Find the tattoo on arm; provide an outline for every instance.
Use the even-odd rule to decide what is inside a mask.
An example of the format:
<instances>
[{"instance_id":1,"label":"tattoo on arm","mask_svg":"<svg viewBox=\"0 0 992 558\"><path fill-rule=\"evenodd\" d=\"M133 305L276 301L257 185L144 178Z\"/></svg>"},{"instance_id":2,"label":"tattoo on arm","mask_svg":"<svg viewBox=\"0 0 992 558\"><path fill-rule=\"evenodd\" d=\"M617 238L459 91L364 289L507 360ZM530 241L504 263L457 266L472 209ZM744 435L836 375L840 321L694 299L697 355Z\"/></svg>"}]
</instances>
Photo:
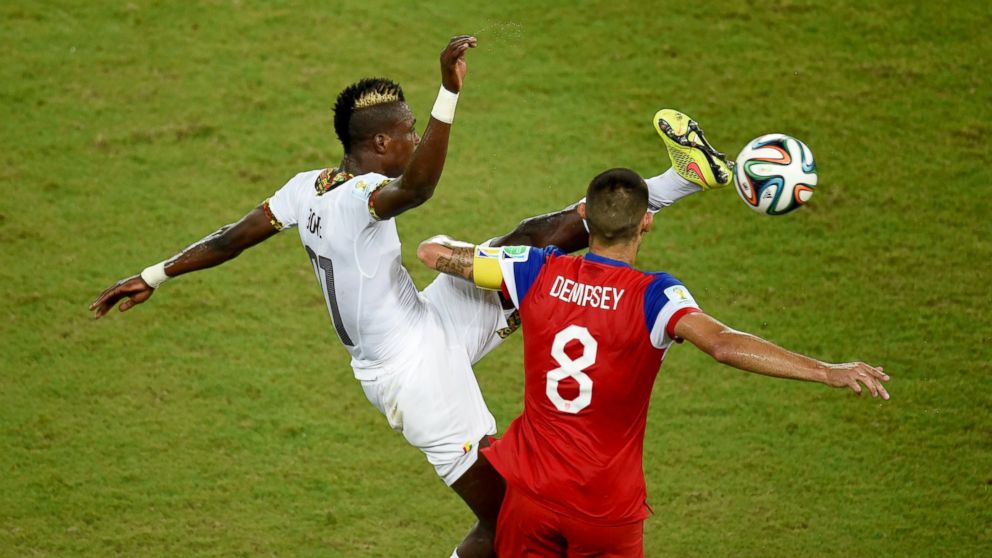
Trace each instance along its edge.
<instances>
[{"instance_id":1,"label":"tattoo on arm","mask_svg":"<svg viewBox=\"0 0 992 558\"><path fill-rule=\"evenodd\" d=\"M466 279L473 279L474 247L453 247L451 257L441 256L439 257L436 264L436 269L441 272L462 277Z\"/></svg>"}]
</instances>

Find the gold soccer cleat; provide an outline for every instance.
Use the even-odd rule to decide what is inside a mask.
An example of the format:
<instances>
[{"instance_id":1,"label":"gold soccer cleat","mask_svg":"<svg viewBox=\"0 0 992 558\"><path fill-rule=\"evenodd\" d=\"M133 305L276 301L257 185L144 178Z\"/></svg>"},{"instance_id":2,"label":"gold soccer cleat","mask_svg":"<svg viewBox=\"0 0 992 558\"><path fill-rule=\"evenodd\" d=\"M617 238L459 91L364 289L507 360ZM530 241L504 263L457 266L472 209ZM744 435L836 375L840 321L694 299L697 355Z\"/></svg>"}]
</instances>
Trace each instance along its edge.
<instances>
[{"instance_id":1,"label":"gold soccer cleat","mask_svg":"<svg viewBox=\"0 0 992 558\"><path fill-rule=\"evenodd\" d=\"M676 172L684 178L706 190L720 188L730 184L732 177L732 168L724 154L715 150L705 138L703 131L696 122L683 113L670 109L661 109L654 115L654 125L665 144Z\"/></svg>"}]
</instances>

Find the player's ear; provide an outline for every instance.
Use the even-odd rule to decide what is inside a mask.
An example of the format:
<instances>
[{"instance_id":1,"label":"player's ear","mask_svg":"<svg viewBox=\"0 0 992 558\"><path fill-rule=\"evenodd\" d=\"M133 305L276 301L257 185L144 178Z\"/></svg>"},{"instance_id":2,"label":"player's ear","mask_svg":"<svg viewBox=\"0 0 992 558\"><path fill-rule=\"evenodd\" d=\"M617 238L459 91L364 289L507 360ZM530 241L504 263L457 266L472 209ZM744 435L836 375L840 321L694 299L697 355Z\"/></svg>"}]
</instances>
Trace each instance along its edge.
<instances>
[{"instance_id":1,"label":"player's ear","mask_svg":"<svg viewBox=\"0 0 992 558\"><path fill-rule=\"evenodd\" d=\"M587 220L586 213L586 203L584 202L580 202L577 207L576 210L578 214L583 220Z\"/></svg>"},{"instance_id":2,"label":"player's ear","mask_svg":"<svg viewBox=\"0 0 992 558\"><path fill-rule=\"evenodd\" d=\"M641 225L641 229L642 233L646 233L650 231L653 224L654 215L651 211L647 211L642 219Z\"/></svg>"},{"instance_id":3,"label":"player's ear","mask_svg":"<svg viewBox=\"0 0 992 558\"><path fill-rule=\"evenodd\" d=\"M389 134L379 133L373 137L373 145L376 153L382 154L386 152L390 139L388 135Z\"/></svg>"}]
</instances>

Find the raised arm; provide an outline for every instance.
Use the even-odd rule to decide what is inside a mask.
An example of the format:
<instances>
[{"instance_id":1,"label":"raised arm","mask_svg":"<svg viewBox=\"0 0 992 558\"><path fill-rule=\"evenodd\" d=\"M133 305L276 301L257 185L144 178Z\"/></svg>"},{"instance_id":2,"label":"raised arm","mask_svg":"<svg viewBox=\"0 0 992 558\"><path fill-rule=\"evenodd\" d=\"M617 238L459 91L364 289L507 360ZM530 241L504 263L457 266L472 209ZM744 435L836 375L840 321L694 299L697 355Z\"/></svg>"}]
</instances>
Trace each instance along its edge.
<instances>
[{"instance_id":1,"label":"raised arm","mask_svg":"<svg viewBox=\"0 0 992 558\"><path fill-rule=\"evenodd\" d=\"M432 197L441 176L446 157L451 126L458 95L461 89L467 70L465 55L468 49L477 46L477 38L470 36L458 36L453 38L441 53L440 58L442 84L427 127L403 174L377 192L374 203L376 214L383 219L391 218L424 203Z\"/></svg>"},{"instance_id":2,"label":"raised arm","mask_svg":"<svg viewBox=\"0 0 992 558\"><path fill-rule=\"evenodd\" d=\"M252 210L236 223L226 225L195 243L161 264L147 268L145 272L121 280L101 293L88 308L94 312L94 318L100 318L119 302L123 300L119 307L122 312L148 300L156 288L164 279L215 266L237 257L243 250L257 244L274 235L277 231L261 205Z\"/></svg>"},{"instance_id":3,"label":"raised arm","mask_svg":"<svg viewBox=\"0 0 992 558\"><path fill-rule=\"evenodd\" d=\"M675 324L674 331L677 337L685 339L720 362L746 371L775 377L816 382L833 387L848 387L860 396L865 386L873 396L889 400L889 395L881 381L890 380L881 367L874 367L862 362L834 364L822 362L787 350L756 336L732 329L702 312L696 312L684 316Z\"/></svg>"}]
</instances>

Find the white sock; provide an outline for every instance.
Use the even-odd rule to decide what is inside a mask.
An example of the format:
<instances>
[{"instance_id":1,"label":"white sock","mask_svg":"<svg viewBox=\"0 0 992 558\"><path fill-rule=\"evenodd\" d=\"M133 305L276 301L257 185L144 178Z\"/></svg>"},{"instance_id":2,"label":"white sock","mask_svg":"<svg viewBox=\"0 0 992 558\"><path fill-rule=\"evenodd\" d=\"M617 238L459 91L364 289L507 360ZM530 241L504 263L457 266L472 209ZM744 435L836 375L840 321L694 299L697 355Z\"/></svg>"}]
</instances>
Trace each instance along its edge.
<instances>
[{"instance_id":1,"label":"white sock","mask_svg":"<svg viewBox=\"0 0 992 558\"><path fill-rule=\"evenodd\" d=\"M457 547L453 552L450 558L459 558L458 554L457 553Z\"/></svg>"},{"instance_id":2,"label":"white sock","mask_svg":"<svg viewBox=\"0 0 992 558\"><path fill-rule=\"evenodd\" d=\"M670 169L660 175L646 179L649 191L649 210L658 211L689 195L702 191L702 188L679 175L674 169Z\"/></svg>"}]
</instances>

